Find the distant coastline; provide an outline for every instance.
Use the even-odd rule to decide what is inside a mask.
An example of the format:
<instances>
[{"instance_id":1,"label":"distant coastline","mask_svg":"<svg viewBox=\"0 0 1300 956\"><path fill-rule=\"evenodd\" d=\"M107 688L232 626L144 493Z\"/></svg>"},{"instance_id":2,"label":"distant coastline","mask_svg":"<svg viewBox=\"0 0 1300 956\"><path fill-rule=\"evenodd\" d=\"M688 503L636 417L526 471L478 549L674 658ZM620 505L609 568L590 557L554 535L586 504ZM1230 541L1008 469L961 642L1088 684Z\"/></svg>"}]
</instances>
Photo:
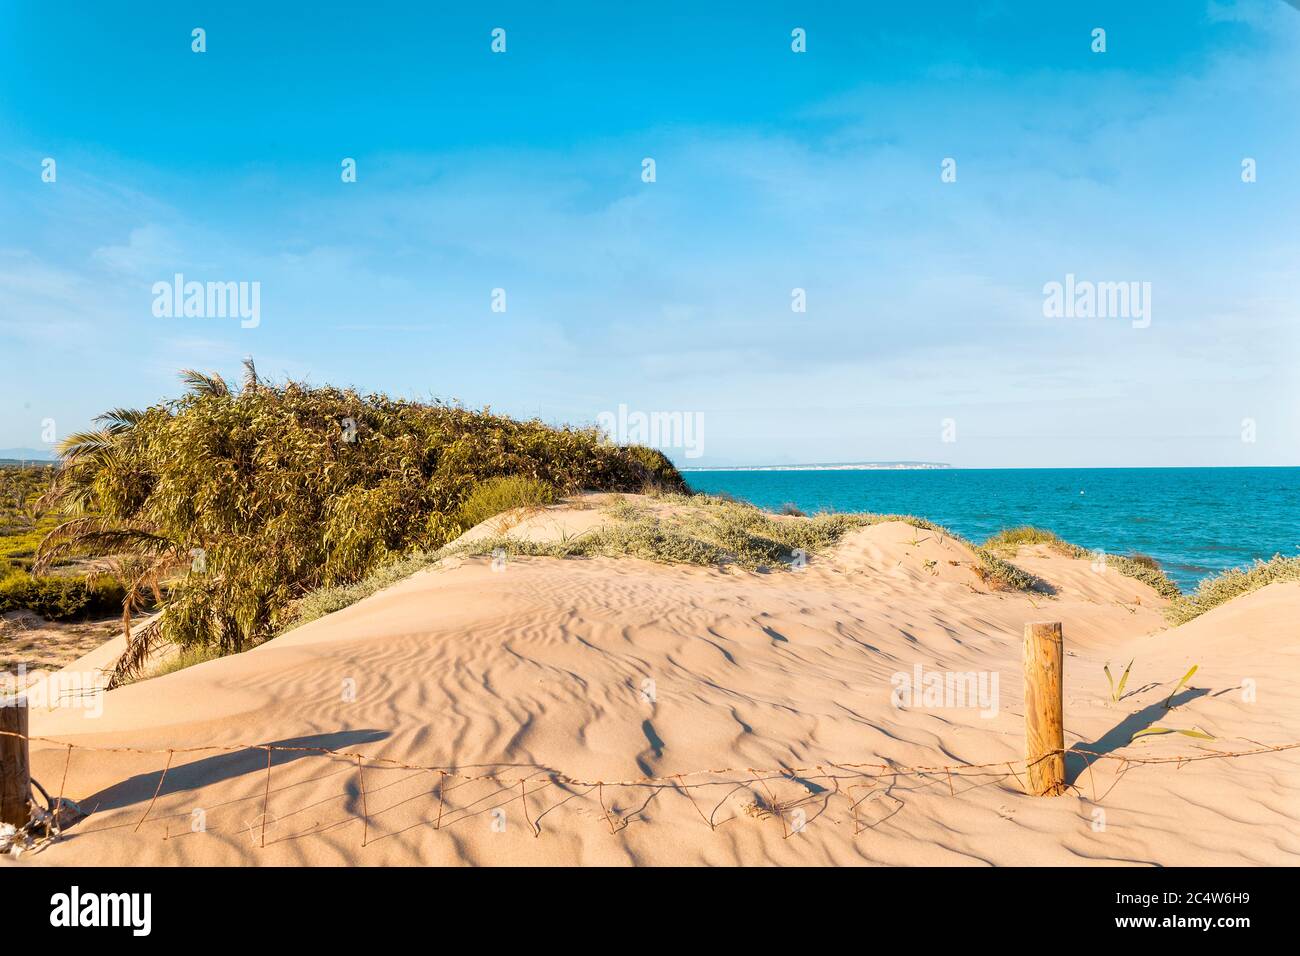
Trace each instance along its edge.
<instances>
[{"instance_id":1,"label":"distant coastline","mask_svg":"<svg viewBox=\"0 0 1300 956\"><path fill-rule=\"evenodd\" d=\"M45 463L54 463L58 457L50 450L27 448L0 448L0 462L13 463L30 463L34 462Z\"/></svg>"},{"instance_id":2,"label":"distant coastline","mask_svg":"<svg viewBox=\"0 0 1300 956\"><path fill-rule=\"evenodd\" d=\"M725 471L843 471L866 470L931 470L948 469L953 467L947 463L915 461L887 461L877 462L759 465L694 467L679 467L680 472Z\"/></svg>"}]
</instances>

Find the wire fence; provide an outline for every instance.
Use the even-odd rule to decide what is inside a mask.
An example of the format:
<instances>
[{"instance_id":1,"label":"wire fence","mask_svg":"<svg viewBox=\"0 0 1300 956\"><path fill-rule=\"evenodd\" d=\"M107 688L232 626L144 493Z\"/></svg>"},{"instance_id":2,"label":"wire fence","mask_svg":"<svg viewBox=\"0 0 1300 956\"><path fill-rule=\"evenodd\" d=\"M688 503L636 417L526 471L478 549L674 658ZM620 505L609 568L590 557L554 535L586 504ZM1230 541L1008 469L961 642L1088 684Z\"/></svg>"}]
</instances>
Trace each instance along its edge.
<instances>
[{"instance_id":1,"label":"wire fence","mask_svg":"<svg viewBox=\"0 0 1300 956\"><path fill-rule=\"evenodd\" d=\"M1094 803L1101 799L1092 767L1103 760L1120 763L1115 782L1133 766L1176 764L1177 769L1192 763L1290 751L1300 748L1300 741L1275 745L1259 744L1250 750L1222 751L1203 747L1190 754L1144 756L1092 751L1077 747L1049 752L1034 760L908 766L878 762L833 762L773 768L726 767L616 780L583 779L547 767L511 768L511 772L469 773L462 767L419 764L342 749L265 743L159 748L88 746L46 737L0 730L0 735L65 748L66 755L57 799L49 800L49 838L57 838L73 751L165 756L156 789L132 831L138 833L153 811L177 755L267 753L258 845L264 848L275 753L322 756L355 762L363 825L362 846L368 843L370 824L365 776L367 767L428 773L437 777L438 810L427 819L437 829L442 828L449 781L495 783L508 797L495 807L519 801L532 835L541 836L540 818L530 815L530 797L536 807L542 793L553 787L595 794L611 836L627 826L632 816L621 817L607 805L606 790L645 789L682 794L711 831L718 828L717 813L738 789L760 787L767 799L751 805L752 816L779 818L785 839L792 835L787 814L812 802L843 797L851 809L854 836L866 829L858 815L861 804L900 778L914 778L946 784L951 796L957 796L956 783L976 778L982 783L1015 779L1024 789L1024 775L1031 766L1060 754L1084 760L1085 768L1066 789L1082 795L1078 782L1087 773ZM789 800L778 800L771 786L781 780L802 785L806 795ZM694 792L717 786L731 787L707 812ZM856 798L854 792L866 789L868 793Z\"/></svg>"}]
</instances>

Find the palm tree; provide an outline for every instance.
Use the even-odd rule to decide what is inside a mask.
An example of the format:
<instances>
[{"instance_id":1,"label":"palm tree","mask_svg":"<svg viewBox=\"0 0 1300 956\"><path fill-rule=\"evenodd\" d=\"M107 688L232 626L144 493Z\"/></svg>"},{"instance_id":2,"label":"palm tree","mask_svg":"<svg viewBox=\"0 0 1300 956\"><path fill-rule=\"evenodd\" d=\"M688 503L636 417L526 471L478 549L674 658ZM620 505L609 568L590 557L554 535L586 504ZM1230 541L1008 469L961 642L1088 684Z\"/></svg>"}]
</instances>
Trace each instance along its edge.
<instances>
[{"instance_id":1,"label":"palm tree","mask_svg":"<svg viewBox=\"0 0 1300 956\"><path fill-rule=\"evenodd\" d=\"M132 633L132 618L148 608L150 598L162 605L161 583L183 563L184 549L132 509L110 506L108 502L143 501L131 488L147 485L147 476L140 474L130 449L131 437L148 412L118 407L95 418L98 428L69 435L60 445L60 467L52 487L42 499L42 507L56 506L71 517L51 530L39 545L31 572L41 575L71 554L108 558L110 568L124 584L123 627L128 645L110 680L110 688L138 672L159 639L158 618Z\"/></svg>"}]
</instances>

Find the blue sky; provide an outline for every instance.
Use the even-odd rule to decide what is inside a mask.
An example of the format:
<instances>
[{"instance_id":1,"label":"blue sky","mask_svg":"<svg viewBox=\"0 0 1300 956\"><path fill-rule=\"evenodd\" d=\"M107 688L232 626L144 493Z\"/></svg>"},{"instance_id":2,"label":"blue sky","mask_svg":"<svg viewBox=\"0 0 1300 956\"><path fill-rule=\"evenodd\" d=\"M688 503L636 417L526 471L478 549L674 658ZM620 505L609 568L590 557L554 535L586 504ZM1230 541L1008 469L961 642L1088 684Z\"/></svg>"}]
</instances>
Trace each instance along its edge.
<instances>
[{"instance_id":1,"label":"blue sky","mask_svg":"<svg viewBox=\"0 0 1300 956\"><path fill-rule=\"evenodd\" d=\"M314 4L303 14L262 3L4 3L0 18L0 447L40 448L46 419L64 436L107 407L147 404L179 392L175 371L188 365L233 374L249 353L264 373L416 397L434 395L552 421L587 423L615 408L698 413L704 454L689 465L901 459L938 460L964 466L1300 465L1300 125L1300 11L1278 0L1144 3L730 4L487 4ZM248 330L229 318L156 318L151 287L179 272L196 281L259 281L262 321ZM1045 317L1042 286L1070 274L1086 280L1151 282L1151 321ZM357 183L340 182L342 158L357 159ZM791 312L791 289L806 288L807 312ZM207 30L207 52L191 52L192 28ZM791 52L793 28L807 30L807 53ZM506 53L489 50L494 27L506 29ZM956 159L957 182L940 182L941 162ZM507 312L491 311L492 289L506 289ZM1093 28L1106 29L1106 53L1091 52ZM1244 157L1257 161L1257 182L1241 182ZM656 160L656 182L641 181L643 158ZM56 182L41 181L44 158L57 161Z\"/></svg>"}]
</instances>

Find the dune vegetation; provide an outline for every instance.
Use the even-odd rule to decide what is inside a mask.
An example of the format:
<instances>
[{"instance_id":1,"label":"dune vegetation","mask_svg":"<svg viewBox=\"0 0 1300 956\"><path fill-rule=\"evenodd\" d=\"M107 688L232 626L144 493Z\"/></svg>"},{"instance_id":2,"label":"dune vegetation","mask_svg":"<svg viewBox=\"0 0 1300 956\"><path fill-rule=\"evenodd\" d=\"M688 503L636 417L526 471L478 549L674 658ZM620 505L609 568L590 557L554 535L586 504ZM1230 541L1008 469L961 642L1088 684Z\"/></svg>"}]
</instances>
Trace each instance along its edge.
<instances>
[{"instance_id":1,"label":"dune vegetation","mask_svg":"<svg viewBox=\"0 0 1300 956\"><path fill-rule=\"evenodd\" d=\"M1230 569L1216 576L1202 580L1195 591L1174 600L1168 611L1169 620L1176 625L1185 623L1212 609L1233 599L1278 582L1300 581L1300 557L1286 557L1276 555L1268 561L1258 561L1250 567Z\"/></svg>"},{"instance_id":2,"label":"dune vegetation","mask_svg":"<svg viewBox=\"0 0 1300 956\"><path fill-rule=\"evenodd\" d=\"M125 583L124 621L153 600L162 612L132 633L114 679L137 675L151 648L165 642L235 652L263 641L280 630L291 603L318 588L347 585L413 551L437 549L466 530L462 507L482 499L481 486L504 477L529 480L564 493L582 490L639 491L649 487L683 492L686 486L676 468L657 450L612 446L594 429L559 428L437 402L423 403L293 382L273 384L260 377L249 359L241 388L215 375L183 372L188 389L182 397L140 410L115 408L98 418L98 428L67 437L49 500L68 517L44 537L33 564L37 573L71 556L114 556Z\"/></svg>"},{"instance_id":3,"label":"dune vegetation","mask_svg":"<svg viewBox=\"0 0 1300 956\"><path fill-rule=\"evenodd\" d=\"M784 513L778 516L728 496L657 492L652 495L658 503L674 506L664 513L625 499L616 499L606 507L610 521L585 533L558 541L536 542L501 533L453 543L431 552L412 554L344 587L324 587L296 602L291 626L298 626L341 609L444 559L497 554L559 558L630 557L664 563L703 566L731 566L750 571L784 571L813 556L829 551L850 531L888 521L898 521L961 543L971 550L976 560L973 570L991 587L1001 590L1047 591L1045 583L1001 557L928 520L908 515L857 513L826 513L809 517Z\"/></svg>"},{"instance_id":4,"label":"dune vegetation","mask_svg":"<svg viewBox=\"0 0 1300 956\"><path fill-rule=\"evenodd\" d=\"M996 553L1013 555L1020 547L1041 544L1048 546L1051 550L1068 557L1095 561L1101 558L1106 566L1122 574L1147 584L1163 597L1173 600L1181 595L1180 588L1160 570L1158 562L1146 555L1116 555L1087 549L1064 540L1051 531L1027 525L1003 530L987 539L981 547Z\"/></svg>"},{"instance_id":5,"label":"dune vegetation","mask_svg":"<svg viewBox=\"0 0 1300 956\"><path fill-rule=\"evenodd\" d=\"M534 508L554 503L558 497L554 485L532 478L513 475L489 479L478 484L474 487L461 505L459 512L460 524L466 528L473 527L490 518L515 508Z\"/></svg>"},{"instance_id":6,"label":"dune vegetation","mask_svg":"<svg viewBox=\"0 0 1300 956\"><path fill-rule=\"evenodd\" d=\"M54 617L117 602L129 640L113 682L140 677L151 650L167 642L181 646L181 663L244 650L309 620L342 608L445 558L496 553L560 557L629 556L668 563L779 571L834 547L849 531L885 521L901 521L969 547L975 572L992 588L1051 593L1050 586L1010 561L1020 546L1041 544L1071 558L1096 560L1098 555L1037 527L1010 528L977 545L926 519L903 515L771 513L727 496L692 495L678 470L656 449L611 444L596 429L547 426L435 401L424 403L295 382L273 383L260 377L249 359L240 387L214 375L185 371L183 396L141 410L114 409L99 417L96 428L65 440L60 467L25 474L17 494L13 478L1 490L14 502L0 517L9 533L0 561L0 611L21 605ZM609 521L570 539L539 543L497 533L457 542L463 532L502 512L539 510L582 491L648 494L671 508L651 508L619 496L606 505ZM1153 560L1140 556L1104 555L1105 565L1147 584L1174 602L1169 613L1175 624L1272 581L1300 578L1300 559L1276 559L1205 582L1194 595L1183 596ZM112 573L75 574L92 557ZM162 611L132 631L131 619L151 609ZM39 493L40 511L28 506Z\"/></svg>"}]
</instances>

